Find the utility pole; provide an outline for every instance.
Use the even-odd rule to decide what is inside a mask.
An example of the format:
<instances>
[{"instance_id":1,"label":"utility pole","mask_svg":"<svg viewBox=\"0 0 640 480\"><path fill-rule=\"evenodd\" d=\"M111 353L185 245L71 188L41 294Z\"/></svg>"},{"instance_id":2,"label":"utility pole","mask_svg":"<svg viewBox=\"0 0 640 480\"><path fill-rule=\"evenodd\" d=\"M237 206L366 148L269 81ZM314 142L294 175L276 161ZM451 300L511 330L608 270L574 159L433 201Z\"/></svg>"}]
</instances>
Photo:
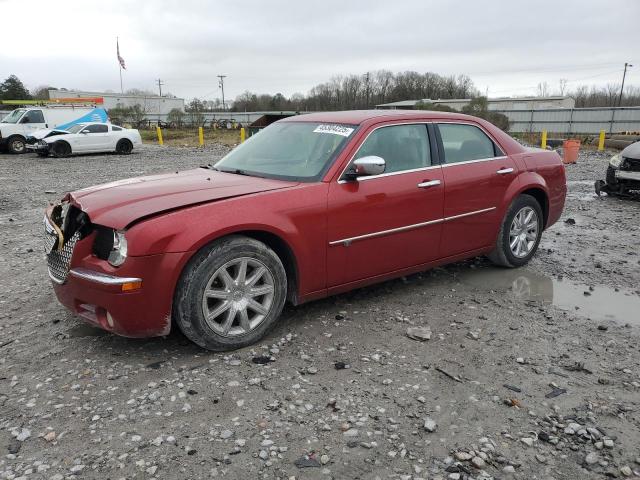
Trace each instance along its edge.
<instances>
[{"instance_id":1,"label":"utility pole","mask_svg":"<svg viewBox=\"0 0 640 480\"><path fill-rule=\"evenodd\" d=\"M369 100L370 92L369 87L370 73L368 72L363 76L365 77L366 89L366 104L365 106L368 110L369 106Z\"/></svg>"},{"instance_id":2,"label":"utility pole","mask_svg":"<svg viewBox=\"0 0 640 480\"><path fill-rule=\"evenodd\" d=\"M622 106L621 105L621 101L623 93L624 86L627 69L629 67L633 67L633 65L626 62L625 62L621 88L618 101L618 107Z\"/></svg>"},{"instance_id":3,"label":"utility pole","mask_svg":"<svg viewBox=\"0 0 640 480\"><path fill-rule=\"evenodd\" d=\"M162 97L162 85L164 85L164 83L160 80L162 79L157 79L157 82L159 90L159 96Z\"/></svg>"},{"instance_id":4,"label":"utility pole","mask_svg":"<svg viewBox=\"0 0 640 480\"><path fill-rule=\"evenodd\" d=\"M225 104L224 93L224 78L226 78L226 75L217 75L217 76L219 79L219 87L221 88L222 94L222 104L223 110L226 110Z\"/></svg>"}]
</instances>

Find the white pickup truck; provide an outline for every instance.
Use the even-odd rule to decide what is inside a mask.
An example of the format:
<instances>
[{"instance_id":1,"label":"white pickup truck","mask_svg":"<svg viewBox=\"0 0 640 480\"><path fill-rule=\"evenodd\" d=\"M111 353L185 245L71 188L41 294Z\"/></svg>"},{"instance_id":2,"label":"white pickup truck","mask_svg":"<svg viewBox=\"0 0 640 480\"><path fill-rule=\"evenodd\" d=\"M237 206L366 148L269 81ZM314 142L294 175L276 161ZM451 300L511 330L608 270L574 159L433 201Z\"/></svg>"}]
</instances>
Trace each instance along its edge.
<instances>
[{"instance_id":1,"label":"white pickup truck","mask_svg":"<svg viewBox=\"0 0 640 480\"><path fill-rule=\"evenodd\" d=\"M38 130L45 129L63 128L77 122L86 121L103 122L107 120L106 110L100 108L78 107L61 107L28 107L16 109L0 120L0 149L7 149L12 153L18 154L26 152L26 138Z\"/></svg>"}]
</instances>

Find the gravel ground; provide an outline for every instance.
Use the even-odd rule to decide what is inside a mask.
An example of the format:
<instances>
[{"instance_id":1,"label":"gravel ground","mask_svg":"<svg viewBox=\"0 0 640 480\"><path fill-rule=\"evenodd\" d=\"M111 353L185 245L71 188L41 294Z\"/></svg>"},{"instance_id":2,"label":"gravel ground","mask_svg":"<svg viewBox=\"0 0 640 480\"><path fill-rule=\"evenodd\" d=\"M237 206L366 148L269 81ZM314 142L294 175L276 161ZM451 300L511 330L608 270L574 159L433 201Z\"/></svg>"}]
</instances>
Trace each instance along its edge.
<instances>
[{"instance_id":1,"label":"gravel ground","mask_svg":"<svg viewBox=\"0 0 640 480\"><path fill-rule=\"evenodd\" d=\"M582 153L578 164L568 167L569 197L563 220L546 232L538 254L526 269L499 271L480 258L286 310L274 332L260 344L226 355L199 350L176 331L166 338L131 340L109 335L81 323L58 305L50 287L41 251L41 220L44 206L68 190L136 175L189 168L219 158L225 148L187 149L146 146L132 156L84 156L61 160L0 155L0 227L2 246L0 268L0 478L186 479L219 478L338 479L354 478L441 479L490 478L547 479L640 476L640 291L638 201L594 197L592 183L603 176L608 154Z\"/></svg>"}]
</instances>

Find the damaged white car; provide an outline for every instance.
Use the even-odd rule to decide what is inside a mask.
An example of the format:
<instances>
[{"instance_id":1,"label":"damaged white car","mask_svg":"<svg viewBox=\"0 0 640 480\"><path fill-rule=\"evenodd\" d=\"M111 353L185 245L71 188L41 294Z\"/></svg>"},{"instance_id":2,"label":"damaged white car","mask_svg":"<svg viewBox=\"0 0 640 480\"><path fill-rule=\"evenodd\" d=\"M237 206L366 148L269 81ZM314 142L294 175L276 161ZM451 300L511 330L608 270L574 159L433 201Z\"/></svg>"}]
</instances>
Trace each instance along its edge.
<instances>
[{"instance_id":1,"label":"damaged white car","mask_svg":"<svg viewBox=\"0 0 640 480\"><path fill-rule=\"evenodd\" d=\"M142 144L140 133L135 129L129 129L107 123L83 123L71 126L68 130L60 130L44 131L45 135L32 144L27 145L27 150L34 152L41 156L45 157L51 154L55 157L61 158L74 154L86 153L115 152L121 154L130 154L134 147Z\"/></svg>"}]
</instances>

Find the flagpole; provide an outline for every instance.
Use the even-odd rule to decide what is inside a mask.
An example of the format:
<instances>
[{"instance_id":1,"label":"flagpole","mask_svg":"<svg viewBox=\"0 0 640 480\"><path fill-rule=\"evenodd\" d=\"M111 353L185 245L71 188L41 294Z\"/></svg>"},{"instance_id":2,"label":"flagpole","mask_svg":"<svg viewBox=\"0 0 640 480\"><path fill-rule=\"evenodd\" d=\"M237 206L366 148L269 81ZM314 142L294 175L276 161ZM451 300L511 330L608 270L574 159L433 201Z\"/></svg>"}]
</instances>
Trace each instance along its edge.
<instances>
[{"instance_id":1,"label":"flagpole","mask_svg":"<svg viewBox=\"0 0 640 480\"><path fill-rule=\"evenodd\" d=\"M120 61L119 46L119 37L117 37L117 48L118 58L119 70L120 82L121 90L121 94L123 94L123 90L122 73L122 65Z\"/></svg>"}]
</instances>

